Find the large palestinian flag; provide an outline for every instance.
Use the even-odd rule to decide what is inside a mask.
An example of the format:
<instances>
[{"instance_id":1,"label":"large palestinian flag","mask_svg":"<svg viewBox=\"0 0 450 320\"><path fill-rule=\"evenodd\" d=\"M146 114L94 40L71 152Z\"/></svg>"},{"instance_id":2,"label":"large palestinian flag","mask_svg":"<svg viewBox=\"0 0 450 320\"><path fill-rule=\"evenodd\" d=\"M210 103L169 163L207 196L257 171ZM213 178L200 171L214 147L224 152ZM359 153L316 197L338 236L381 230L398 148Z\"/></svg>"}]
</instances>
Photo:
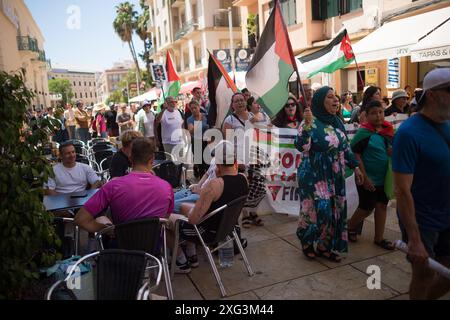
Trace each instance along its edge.
<instances>
[{"instance_id":1,"label":"large palestinian flag","mask_svg":"<svg viewBox=\"0 0 450 320\"><path fill-rule=\"evenodd\" d=\"M275 1L274 7L268 20L260 39L246 76L247 89L257 98L259 103L270 116L276 115L282 108L288 98L289 92L288 86L290 78L296 67L296 63L289 38L286 26L283 20L281 9L278 1Z\"/></svg>"},{"instance_id":2,"label":"large palestinian flag","mask_svg":"<svg viewBox=\"0 0 450 320\"><path fill-rule=\"evenodd\" d=\"M238 90L235 84L219 61L215 58L213 54L209 53L208 78L208 86L210 106L208 117L208 123L210 127L221 128L223 122L226 116L229 112L232 95L238 91Z\"/></svg>"},{"instance_id":3,"label":"large palestinian flag","mask_svg":"<svg viewBox=\"0 0 450 320\"><path fill-rule=\"evenodd\" d=\"M346 29L344 29L327 46L318 51L306 56L299 58L299 72L307 74L308 79L309 78L320 72L327 73L332 73L339 69L344 68L353 62L355 59L350 40Z\"/></svg>"},{"instance_id":4,"label":"large palestinian flag","mask_svg":"<svg viewBox=\"0 0 450 320\"><path fill-rule=\"evenodd\" d=\"M169 52L167 52L166 63L166 68L168 80L167 87L167 89L165 93L166 97L172 97L177 98L179 94L179 92L181 88L181 83L180 78L175 69L173 63L172 59Z\"/></svg>"}]
</instances>

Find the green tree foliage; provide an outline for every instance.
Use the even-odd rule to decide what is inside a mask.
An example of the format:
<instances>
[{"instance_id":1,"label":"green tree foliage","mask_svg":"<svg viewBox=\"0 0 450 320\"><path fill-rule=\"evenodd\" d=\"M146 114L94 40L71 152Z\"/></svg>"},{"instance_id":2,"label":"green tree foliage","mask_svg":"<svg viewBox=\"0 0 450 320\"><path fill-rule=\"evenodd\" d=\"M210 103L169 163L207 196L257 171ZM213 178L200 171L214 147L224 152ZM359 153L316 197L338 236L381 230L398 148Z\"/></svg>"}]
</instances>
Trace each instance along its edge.
<instances>
[{"instance_id":1,"label":"green tree foliage","mask_svg":"<svg viewBox=\"0 0 450 320\"><path fill-rule=\"evenodd\" d=\"M0 221L0 298L20 299L24 291L35 281L39 278L38 268L52 265L59 256L50 248L61 245L53 227L51 214L47 213L43 205L43 184L54 172L43 154L43 148L48 139L49 132L53 131L57 121L50 119L42 119L32 132L24 129L27 108L31 103L34 94L24 85L24 78L22 74L11 75L0 71Z\"/></svg>"},{"instance_id":2,"label":"green tree foliage","mask_svg":"<svg viewBox=\"0 0 450 320\"><path fill-rule=\"evenodd\" d=\"M128 2L120 3L116 8L116 17L113 23L113 27L115 31L122 41L128 43L131 53L137 69L140 75L140 69L136 52L134 45L133 38L133 33L136 28L137 13L134 9L134 5Z\"/></svg>"},{"instance_id":3,"label":"green tree foliage","mask_svg":"<svg viewBox=\"0 0 450 320\"><path fill-rule=\"evenodd\" d=\"M72 85L70 81L67 79L58 78L54 79L50 79L48 83L49 87L49 91L54 94L58 94L62 96L62 105L64 106L69 102L71 101L74 96L73 92L72 91Z\"/></svg>"}]
</instances>

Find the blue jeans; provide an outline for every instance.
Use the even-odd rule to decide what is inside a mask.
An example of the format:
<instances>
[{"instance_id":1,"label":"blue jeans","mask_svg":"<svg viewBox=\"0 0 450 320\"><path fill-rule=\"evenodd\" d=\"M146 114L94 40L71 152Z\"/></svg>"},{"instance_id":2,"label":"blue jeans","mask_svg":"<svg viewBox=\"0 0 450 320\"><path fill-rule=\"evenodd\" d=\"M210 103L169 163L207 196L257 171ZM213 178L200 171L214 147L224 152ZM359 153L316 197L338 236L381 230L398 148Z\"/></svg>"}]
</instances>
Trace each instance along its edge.
<instances>
[{"instance_id":1,"label":"blue jeans","mask_svg":"<svg viewBox=\"0 0 450 320\"><path fill-rule=\"evenodd\" d=\"M194 203L199 199L200 195L192 193L193 192L189 189L184 188L180 190L174 194L174 213L180 213L181 204L184 203Z\"/></svg>"}]
</instances>

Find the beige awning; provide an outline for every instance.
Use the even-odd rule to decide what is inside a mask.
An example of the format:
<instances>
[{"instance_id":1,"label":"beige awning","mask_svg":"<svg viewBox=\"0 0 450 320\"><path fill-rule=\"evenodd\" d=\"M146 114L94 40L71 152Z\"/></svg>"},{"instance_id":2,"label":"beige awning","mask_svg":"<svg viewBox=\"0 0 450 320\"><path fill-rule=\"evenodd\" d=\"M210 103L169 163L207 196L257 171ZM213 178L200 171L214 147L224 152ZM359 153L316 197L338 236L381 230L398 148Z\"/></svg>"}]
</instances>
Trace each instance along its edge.
<instances>
[{"instance_id":1,"label":"beige awning","mask_svg":"<svg viewBox=\"0 0 450 320\"><path fill-rule=\"evenodd\" d=\"M422 39L415 45L410 48L411 52L411 58L412 62L429 61L437 60L450 59L450 16L448 20Z\"/></svg>"},{"instance_id":2,"label":"beige awning","mask_svg":"<svg viewBox=\"0 0 450 320\"><path fill-rule=\"evenodd\" d=\"M411 55L411 48L418 43L421 38L430 31L434 29L445 21L450 17L450 7L447 7L387 23L374 31L357 43L352 46L358 63L381 60Z\"/></svg>"}]
</instances>

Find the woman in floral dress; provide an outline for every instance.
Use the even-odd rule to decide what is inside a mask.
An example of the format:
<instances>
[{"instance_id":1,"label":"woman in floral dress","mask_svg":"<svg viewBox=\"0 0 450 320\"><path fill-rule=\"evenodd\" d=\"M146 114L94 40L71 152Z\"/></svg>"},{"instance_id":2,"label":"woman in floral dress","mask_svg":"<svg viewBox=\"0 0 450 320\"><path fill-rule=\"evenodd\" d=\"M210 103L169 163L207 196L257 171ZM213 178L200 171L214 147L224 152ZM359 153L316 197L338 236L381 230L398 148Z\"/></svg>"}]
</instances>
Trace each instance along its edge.
<instances>
[{"instance_id":1,"label":"woman in floral dress","mask_svg":"<svg viewBox=\"0 0 450 320\"><path fill-rule=\"evenodd\" d=\"M347 252L347 212L345 188L345 165L355 170L357 184L361 184L363 177L358 167L358 163L351 152L343 123L336 114L340 103L331 87L323 87L315 93L312 102L312 114L309 108L305 109L303 121L298 130L298 135L295 143L296 147L302 154L302 160L298 169L299 191L301 205L299 223L297 231L297 235L300 240L304 254L309 258L320 256L339 263L342 258L340 254Z\"/></svg>"}]
</instances>

